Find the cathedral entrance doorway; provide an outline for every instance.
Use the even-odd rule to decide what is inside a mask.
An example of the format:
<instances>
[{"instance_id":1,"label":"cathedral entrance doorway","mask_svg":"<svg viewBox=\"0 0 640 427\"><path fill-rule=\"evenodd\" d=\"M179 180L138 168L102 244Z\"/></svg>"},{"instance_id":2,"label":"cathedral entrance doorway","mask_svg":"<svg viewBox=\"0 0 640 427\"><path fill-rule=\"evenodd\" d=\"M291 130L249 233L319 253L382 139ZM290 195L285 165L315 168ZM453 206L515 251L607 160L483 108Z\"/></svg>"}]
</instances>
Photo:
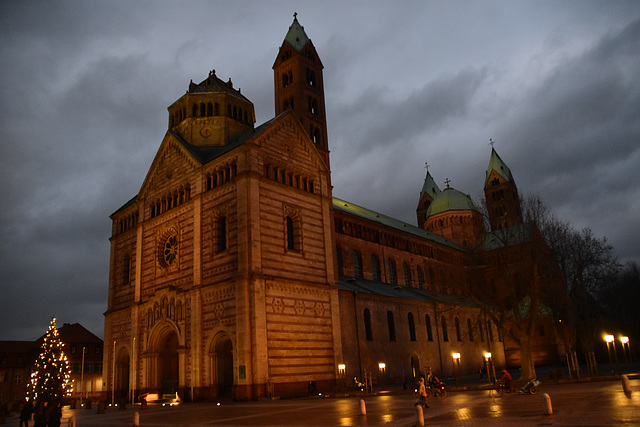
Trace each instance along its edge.
<instances>
[{"instance_id":1,"label":"cathedral entrance doorway","mask_svg":"<svg viewBox=\"0 0 640 427\"><path fill-rule=\"evenodd\" d=\"M128 397L129 391L130 360L128 351L125 349L121 349L116 359L115 368L115 392L118 397Z\"/></svg>"},{"instance_id":2,"label":"cathedral entrance doorway","mask_svg":"<svg viewBox=\"0 0 640 427\"><path fill-rule=\"evenodd\" d=\"M222 334L219 338L212 343L211 359L212 377L211 386L215 385L215 391L218 396L227 395L231 393L233 385L233 364L232 343L228 335Z\"/></svg>"},{"instance_id":3,"label":"cathedral entrance doorway","mask_svg":"<svg viewBox=\"0 0 640 427\"><path fill-rule=\"evenodd\" d=\"M417 356L413 355L411 357L411 367L412 377L415 378L419 376L420 376L420 366L419 359Z\"/></svg>"},{"instance_id":4,"label":"cathedral entrance doorway","mask_svg":"<svg viewBox=\"0 0 640 427\"><path fill-rule=\"evenodd\" d=\"M171 329L165 331L158 341L157 377L160 396L173 395L178 391L179 381L179 367L178 344L178 337L175 331Z\"/></svg>"}]
</instances>

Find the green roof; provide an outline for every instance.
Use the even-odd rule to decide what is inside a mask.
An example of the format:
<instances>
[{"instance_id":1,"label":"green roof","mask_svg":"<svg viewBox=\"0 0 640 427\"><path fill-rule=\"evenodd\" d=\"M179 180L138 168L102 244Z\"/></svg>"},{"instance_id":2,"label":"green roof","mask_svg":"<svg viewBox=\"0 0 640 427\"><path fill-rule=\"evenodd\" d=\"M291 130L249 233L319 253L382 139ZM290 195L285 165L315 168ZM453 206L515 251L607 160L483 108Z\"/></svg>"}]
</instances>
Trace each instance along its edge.
<instances>
[{"instance_id":1,"label":"green roof","mask_svg":"<svg viewBox=\"0 0 640 427\"><path fill-rule=\"evenodd\" d=\"M364 293L388 297L398 298L402 298L420 301L427 301L453 305L461 305L471 307L477 306L470 300L461 296L437 293L424 289L415 288L368 280L361 278L354 278L341 276L338 281L338 286L340 290L358 293Z\"/></svg>"},{"instance_id":2,"label":"green roof","mask_svg":"<svg viewBox=\"0 0 640 427\"><path fill-rule=\"evenodd\" d=\"M444 212L454 210L473 210L479 212L478 208L473 201L470 196L463 193L450 187L448 187L437 196L432 202L427 211L427 217L433 215Z\"/></svg>"},{"instance_id":3,"label":"green roof","mask_svg":"<svg viewBox=\"0 0 640 427\"><path fill-rule=\"evenodd\" d=\"M287 35L285 36L285 40L291 44L298 52L302 52L301 51L309 40L309 39L304 30L304 27L300 25L298 21L296 16L294 14L294 20L292 24L289 28Z\"/></svg>"},{"instance_id":4,"label":"green roof","mask_svg":"<svg viewBox=\"0 0 640 427\"><path fill-rule=\"evenodd\" d=\"M494 149L492 147L492 151L489 165L486 173L485 186L487 182L491 173L494 169L502 178L511 183L515 184L513 177L510 170Z\"/></svg>"},{"instance_id":5,"label":"green roof","mask_svg":"<svg viewBox=\"0 0 640 427\"><path fill-rule=\"evenodd\" d=\"M441 191L435 182L431 175L427 170L427 175L426 175L420 195L420 199L426 193L430 195L434 199Z\"/></svg>"},{"instance_id":6,"label":"green roof","mask_svg":"<svg viewBox=\"0 0 640 427\"><path fill-rule=\"evenodd\" d=\"M418 227L390 217L354 204L335 197L333 197L333 201L334 209L368 220L399 231L456 249L462 249L458 246L441 236Z\"/></svg>"}]
</instances>

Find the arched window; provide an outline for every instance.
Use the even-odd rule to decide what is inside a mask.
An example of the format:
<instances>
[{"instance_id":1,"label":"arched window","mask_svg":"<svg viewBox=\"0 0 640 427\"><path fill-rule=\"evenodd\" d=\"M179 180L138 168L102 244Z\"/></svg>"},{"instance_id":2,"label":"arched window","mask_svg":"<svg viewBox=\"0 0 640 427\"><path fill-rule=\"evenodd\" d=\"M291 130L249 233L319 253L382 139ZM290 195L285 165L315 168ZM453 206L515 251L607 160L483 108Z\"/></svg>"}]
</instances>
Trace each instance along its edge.
<instances>
[{"instance_id":1,"label":"arched window","mask_svg":"<svg viewBox=\"0 0 640 427\"><path fill-rule=\"evenodd\" d=\"M371 257L372 279L375 281L381 281L381 271L379 259L376 254L372 254Z\"/></svg>"},{"instance_id":2,"label":"arched window","mask_svg":"<svg viewBox=\"0 0 640 427\"><path fill-rule=\"evenodd\" d=\"M212 116L213 114L213 104L211 103L207 103L207 116Z\"/></svg>"},{"instance_id":3,"label":"arched window","mask_svg":"<svg viewBox=\"0 0 640 427\"><path fill-rule=\"evenodd\" d=\"M487 323L487 328L489 336L489 341L494 341L492 324L491 320L488 320Z\"/></svg>"},{"instance_id":4,"label":"arched window","mask_svg":"<svg viewBox=\"0 0 640 427\"><path fill-rule=\"evenodd\" d=\"M130 280L130 269L131 261L130 254L129 256L128 254L124 256L122 263L122 285L126 285L129 284Z\"/></svg>"},{"instance_id":5,"label":"arched window","mask_svg":"<svg viewBox=\"0 0 640 427\"><path fill-rule=\"evenodd\" d=\"M458 342L462 341L461 340L461 334L459 318L457 317L455 317L454 321L456 333L456 337Z\"/></svg>"},{"instance_id":6,"label":"arched window","mask_svg":"<svg viewBox=\"0 0 640 427\"><path fill-rule=\"evenodd\" d=\"M364 320L365 328L366 340L370 341L374 340L373 339L371 324L371 315L370 311L367 307L364 311Z\"/></svg>"},{"instance_id":7,"label":"arched window","mask_svg":"<svg viewBox=\"0 0 640 427\"><path fill-rule=\"evenodd\" d=\"M287 234L287 249L291 250L295 250L296 249L295 244L295 238L293 221L291 217L287 216L286 220Z\"/></svg>"},{"instance_id":8,"label":"arched window","mask_svg":"<svg viewBox=\"0 0 640 427\"><path fill-rule=\"evenodd\" d=\"M428 271L429 271L429 282L431 287L433 288L434 282L434 274L432 268L430 267Z\"/></svg>"},{"instance_id":9,"label":"arched window","mask_svg":"<svg viewBox=\"0 0 640 427\"><path fill-rule=\"evenodd\" d=\"M485 340L484 332L483 330L482 323L479 318L478 320L478 324L479 334L481 342L484 342Z\"/></svg>"},{"instance_id":10,"label":"arched window","mask_svg":"<svg viewBox=\"0 0 640 427\"><path fill-rule=\"evenodd\" d=\"M389 340L392 341L396 341L396 335L393 314L390 310L387 313L387 319L389 336Z\"/></svg>"},{"instance_id":11,"label":"arched window","mask_svg":"<svg viewBox=\"0 0 640 427\"><path fill-rule=\"evenodd\" d=\"M418 285L420 289L423 289L424 287L424 279L422 270L419 265L418 267L417 265L417 269Z\"/></svg>"},{"instance_id":12,"label":"arched window","mask_svg":"<svg viewBox=\"0 0 640 427\"><path fill-rule=\"evenodd\" d=\"M447 326L445 316L444 318L444 314L441 318L441 325L443 333L443 341L448 342L449 340Z\"/></svg>"},{"instance_id":13,"label":"arched window","mask_svg":"<svg viewBox=\"0 0 640 427\"><path fill-rule=\"evenodd\" d=\"M396 285L397 285L397 278L396 265L394 260L390 258L388 260L389 279L389 283Z\"/></svg>"},{"instance_id":14,"label":"arched window","mask_svg":"<svg viewBox=\"0 0 640 427\"><path fill-rule=\"evenodd\" d=\"M222 216L222 217L218 218L217 225L217 252L219 253L225 251L227 248L227 228L226 217Z\"/></svg>"},{"instance_id":15,"label":"arched window","mask_svg":"<svg viewBox=\"0 0 640 427\"><path fill-rule=\"evenodd\" d=\"M412 313L408 313L408 322L410 338L411 341L416 341L416 335L414 318Z\"/></svg>"},{"instance_id":16,"label":"arched window","mask_svg":"<svg viewBox=\"0 0 640 427\"><path fill-rule=\"evenodd\" d=\"M427 334L428 341L433 341L433 337L431 321L430 317L427 313L425 316L425 322Z\"/></svg>"},{"instance_id":17,"label":"arched window","mask_svg":"<svg viewBox=\"0 0 640 427\"><path fill-rule=\"evenodd\" d=\"M404 282L405 286L410 287L411 285L411 271L409 265L405 262L403 262L404 278Z\"/></svg>"},{"instance_id":18,"label":"arched window","mask_svg":"<svg viewBox=\"0 0 640 427\"><path fill-rule=\"evenodd\" d=\"M353 273L354 277L358 278L362 278L363 276L362 263L362 258L360 252L354 249L352 254L353 256Z\"/></svg>"},{"instance_id":19,"label":"arched window","mask_svg":"<svg viewBox=\"0 0 640 427\"><path fill-rule=\"evenodd\" d=\"M206 116L206 107L204 103L200 103L200 116L202 117Z\"/></svg>"},{"instance_id":20,"label":"arched window","mask_svg":"<svg viewBox=\"0 0 640 427\"><path fill-rule=\"evenodd\" d=\"M473 342L474 340L474 338L472 324L471 320L468 317L467 321L467 325L468 329L469 340Z\"/></svg>"}]
</instances>

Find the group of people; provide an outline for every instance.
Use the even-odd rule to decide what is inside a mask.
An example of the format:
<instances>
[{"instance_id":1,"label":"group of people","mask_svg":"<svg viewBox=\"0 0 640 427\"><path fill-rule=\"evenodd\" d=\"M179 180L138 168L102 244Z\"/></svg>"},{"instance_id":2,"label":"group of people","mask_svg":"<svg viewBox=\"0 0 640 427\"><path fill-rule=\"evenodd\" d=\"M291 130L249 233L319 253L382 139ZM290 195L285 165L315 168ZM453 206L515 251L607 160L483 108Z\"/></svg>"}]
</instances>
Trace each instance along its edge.
<instances>
[{"instance_id":1,"label":"group of people","mask_svg":"<svg viewBox=\"0 0 640 427\"><path fill-rule=\"evenodd\" d=\"M59 402L55 403L45 402L38 403L34 409L30 401L28 401L19 405L20 417L20 427L28 427L31 419L33 416L33 427L61 427L62 409L62 404Z\"/></svg>"}]
</instances>

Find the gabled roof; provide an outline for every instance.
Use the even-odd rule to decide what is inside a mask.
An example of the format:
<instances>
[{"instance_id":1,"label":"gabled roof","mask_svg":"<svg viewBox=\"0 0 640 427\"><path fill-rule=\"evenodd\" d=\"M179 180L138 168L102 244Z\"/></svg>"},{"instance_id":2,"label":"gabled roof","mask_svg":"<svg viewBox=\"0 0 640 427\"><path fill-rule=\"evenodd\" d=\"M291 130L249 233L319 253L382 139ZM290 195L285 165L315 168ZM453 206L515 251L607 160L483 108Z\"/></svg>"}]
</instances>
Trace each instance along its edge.
<instances>
[{"instance_id":1,"label":"gabled roof","mask_svg":"<svg viewBox=\"0 0 640 427\"><path fill-rule=\"evenodd\" d=\"M71 324L65 323L62 327L58 328L58 333L61 341L65 343L103 343L103 340L98 337L94 334L78 323ZM44 334L36 341L40 344L46 335Z\"/></svg>"},{"instance_id":2,"label":"gabled roof","mask_svg":"<svg viewBox=\"0 0 640 427\"><path fill-rule=\"evenodd\" d=\"M512 175L510 170L504 161L500 157L493 147L488 168L486 172L485 186L493 170L500 175L503 179L514 184L515 182Z\"/></svg>"},{"instance_id":3,"label":"gabled roof","mask_svg":"<svg viewBox=\"0 0 640 427\"><path fill-rule=\"evenodd\" d=\"M441 191L433 178L427 170L427 175L426 175L420 195L421 199L425 193L430 195L432 199L435 199L436 197Z\"/></svg>"},{"instance_id":4,"label":"gabled roof","mask_svg":"<svg viewBox=\"0 0 640 427\"><path fill-rule=\"evenodd\" d=\"M202 165L204 165L233 150L243 145L269 127L273 123L287 114L291 114L298 123L302 127L292 110L285 110L277 116L269 120L248 132L237 139L221 146L195 146L189 143L177 133L168 130L166 135L170 136L181 145L192 158ZM111 216L125 209L135 203L137 199L137 195L114 212ZM162 147L158 151L159 154Z\"/></svg>"},{"instance_id":5,"label":"gabled roof","mask_svg":"<svg viewBox=\"0 0 640 427\"><path fill-rule=\"evenodd\" d=\"M334 209L386 226L405 233L456 249L462 249L455 244L441 236L418 227L390 217L362 207L333 196L333 203Z\"/></svg>"},{"instance_id":6,"label":"gabled roof","mask_svg":"<svg viewBox=\"0 0 640 427\"><path fill-rule=\"evenodd\" d=\"M338 286L340 290L348 291L358 293L365 293L387 297L411 299L411 300L437 302L442 304L461 305L472 307L477 306L471 301L461 296L452 295L432 292L428 290L396 285L359 278L341 277L338 279Z\"/></svg>"}]
</instances>

